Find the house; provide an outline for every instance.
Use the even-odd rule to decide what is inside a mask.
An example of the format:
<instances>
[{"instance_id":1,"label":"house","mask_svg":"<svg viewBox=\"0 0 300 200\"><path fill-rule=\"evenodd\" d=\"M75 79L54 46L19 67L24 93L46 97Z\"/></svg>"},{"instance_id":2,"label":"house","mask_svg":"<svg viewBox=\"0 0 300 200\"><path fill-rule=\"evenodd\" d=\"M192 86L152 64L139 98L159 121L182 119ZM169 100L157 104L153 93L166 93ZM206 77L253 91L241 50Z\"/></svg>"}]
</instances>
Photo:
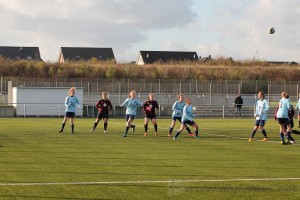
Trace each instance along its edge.
<instances>
[{"instance_id":1,"label":"house","mask_svg":"<svg viewBox=\"0 0 300 200\"><path fill-rule=\"evenodd\" d=\"M110 60L115 60L115 57L112 48L101 48L73 47L61 47L61 50L59 56L59 63L64 63L70 61L80 61L78 60L86 61L90 60L93 58L95 58L99 60L103 60L107 61Z\"/></svg>"},{"instance_id":2,"label":"house","mask_svg":"<svg viewBox=\"0 0 300 200\"><path fill-rule=\"evenodd\" d=\"M201 57L200 55L199 60L199 61L204 63L212 60L212 58L210 54L208 57Z\"/></svg>"},{"instance_id":3,"label":"house","mask_svg":"<svg viewBox=\"0 0 300 200\"><path fill-rule=\"evenodd\" d=\"M0 46L0 56L1 56L7 59L14 60L30 60L41 61L40 52L38 47L22 47L4 46Z\"/></svg>"},{"instance_id":4,"label":"house","mask_svg":"<svg viewBox=\"0 0 300 200\"><path fill-rule=\"evenodd\" d=\"M187 60L192 61L198 60L198 56L196 52L189 52L169 51L140 51L139 54L136 64L141 65L147 64L151 64L157 62L179 61L183 61Z\"/></svg>"},{"instance_id":5,"label":"house","mask_svg":"<svg viewBox=\"0 0 300 200\"><path fill-rule=\"evenodd\" d=\"M289 62L279 61L268 61L268 64L279 65L298 65L298 63L293 61Z\"/></svg>"}]
</instances>

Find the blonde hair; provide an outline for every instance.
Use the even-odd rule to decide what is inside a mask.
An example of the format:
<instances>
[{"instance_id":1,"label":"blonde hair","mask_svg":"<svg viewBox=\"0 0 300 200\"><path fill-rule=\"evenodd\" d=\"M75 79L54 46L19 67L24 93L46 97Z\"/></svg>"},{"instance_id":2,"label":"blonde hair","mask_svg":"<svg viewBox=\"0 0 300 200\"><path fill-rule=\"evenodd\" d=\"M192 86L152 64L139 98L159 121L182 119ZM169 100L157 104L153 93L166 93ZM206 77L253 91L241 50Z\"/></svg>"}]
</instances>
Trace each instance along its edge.
<instances>
[{"instance_id":1,"label":"blonde hair","mask_svg":"<svg viewBox=\"0 0 300 200\"><path fill-rule=\"evenodd\" d=\"M68 96L71 96L73 91L75 92L76 91L76 87L71 87L68 92Z\"/></svg>"},{"instance_id":2,"label":"blonde hair","mask_svg":"<svg viewBox=\"0 0 300 200\"><path fill-rule=\"evenodd\" d=\"M180 97L184 97L184 95L183 94L179 94L177 97L177 99L180 99Z\"/></svg>"},{"instance_id":3,"label":"blonde hair","mask_svg":"<svg viewBox=\"0 0 300 200\"><path fill-rule=\"evenodd\" d=\"M151 99L149 97L152 96L153 98L154 94L152 93L151 92L148 96L148 101L149 100Z\"/></svg>"},{"instance_id":4,"label":"blonde hair","mask_svg":"<svg viewBox=\"0 0 300 200\"><path fill-rule=\"evenodd\" d=\"M136 90L133 90L129 92L128 98L131 98L133 93L136 93Z\"/></svg>"},{"instance_id":5,"label":"blonde hair","mask_svg":"<svg viewBox=\"0 0 300 200\"><path fill-rule=\"evenodd\" d=\"M189 97L188 96L185 100L186 104L188 102L186 101L191 101L191 98Z\"/></svg>"}]
</instances>

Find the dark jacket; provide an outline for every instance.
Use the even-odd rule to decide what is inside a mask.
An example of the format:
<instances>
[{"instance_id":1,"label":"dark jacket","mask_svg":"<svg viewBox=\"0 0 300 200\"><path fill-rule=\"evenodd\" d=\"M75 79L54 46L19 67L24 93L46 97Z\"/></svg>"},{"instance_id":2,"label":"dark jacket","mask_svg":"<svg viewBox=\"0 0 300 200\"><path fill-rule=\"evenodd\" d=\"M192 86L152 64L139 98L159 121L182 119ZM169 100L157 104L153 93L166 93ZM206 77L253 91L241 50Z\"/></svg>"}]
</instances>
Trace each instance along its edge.
<instances>
[{"instance_id":1,"label":"dark jacket","mask_svg":"<svg viewBox=\"0 0 300 200\"><path fill-rule=\"evenodd\" d=\"M236 97L234 102L235 106L240 107L242 107L243 101L242 97L241 96L237 96L239 97Z\"/></svg>"}]
</instances>

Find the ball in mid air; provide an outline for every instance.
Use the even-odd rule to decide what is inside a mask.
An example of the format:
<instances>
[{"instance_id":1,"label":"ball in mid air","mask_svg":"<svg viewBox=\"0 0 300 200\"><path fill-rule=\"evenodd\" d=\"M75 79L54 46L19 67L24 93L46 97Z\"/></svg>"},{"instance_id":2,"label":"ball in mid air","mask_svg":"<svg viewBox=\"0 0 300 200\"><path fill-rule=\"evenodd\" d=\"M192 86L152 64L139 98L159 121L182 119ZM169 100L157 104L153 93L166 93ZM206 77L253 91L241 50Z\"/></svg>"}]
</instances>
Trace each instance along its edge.
<instances>
[{"instance_id":1,"label":"ball in mid air","mask_svg":"<svg viewBox=\"0 0 300 200\"><path fill-rule=\"evenodd\" d=\"M271 27L268 32L270 33L268 34L274 34L275 32L275 28L273 27Z\"/></svg>"}]
</instances>

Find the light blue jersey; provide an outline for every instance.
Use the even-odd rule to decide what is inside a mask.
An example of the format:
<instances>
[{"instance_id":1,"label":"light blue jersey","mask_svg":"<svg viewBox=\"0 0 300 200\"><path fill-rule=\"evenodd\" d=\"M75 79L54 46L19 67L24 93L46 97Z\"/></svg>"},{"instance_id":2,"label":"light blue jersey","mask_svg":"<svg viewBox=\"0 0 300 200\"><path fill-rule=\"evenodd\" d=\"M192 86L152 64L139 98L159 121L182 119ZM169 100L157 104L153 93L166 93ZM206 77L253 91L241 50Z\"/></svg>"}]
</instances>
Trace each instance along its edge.
<instances>
[{"instance_id":1,"label":"light blue jersey","mask_svg":"<svg viewBox=\"0 0 300 200\"><path fill-rule=\"evenodd\" d=\"M279 103L279 108L277 114L277 118L287 118L287 119L289 118L288 113L288 112L291 108L290 100L285 98L282 98Z\"/></svg>"},{"instance_id":2,"label":"light blue jersey","mask_svg":"<svg viewBox=\"0 0 300 200\"><path fill-rule=\"evenodd\" d=\"M267 118L269 108L268 101L266 99L262 99L261 101L261 99L257 101L256 106L256 120L266 120Z\"/></svg>"},{"instance_id":3,"label":"light blue jersey","mask_svg":"<svg viewBox=\"0 0 300 200\"><path fill-rule=\"evenodd\" d=\"M137 98L131 99L133 98L128 98L120 105L122 107L126 106L126 115L136 115L137 111L137 109L139 106L143 106L143 103Z\"/></svg>"},{"instance_id":4,"label":"light blue jersey","mask_svg":"<svg viewBox=\"0 0 300 200\"><path fill-rule=\"evenodd\" d=\"M183 107L184 109L185 103L183 102L176 101L173 105L172 108L173 113L172 114L172 118L177 117L182 117Z\"/></svg>"},{"instance_id":5,"label":"light blue jersey","mask_svg":"<svg viewBox=\"0 0 300 200\"><path fill-rule=\"evenodd\" d=\"M185 105L183 109L182 122L185 121L193 121L192 105Z\"/></svg>"},{"instance_id":6,"label":"light blue jersey","mask_svg":"<svg viewBox=\"0 0 300 200\"><path fill-rule=\"evenodd\" d=\"M80 107L80 104L78 98L75 96L67 96L65 101L66 111L67 112L74 112L75 114L76 110L76 106Z\"/></svg>"},{"instance_id":7,"label":"light blue jersey","mask_svg":"<svg viewBox=\"0 0 300 200\"><path fill-rule=\"evenodd\" d=\"M295 109L300 109L300 97L297 104L295 107Z\"/></svg>"}]
</instances>

